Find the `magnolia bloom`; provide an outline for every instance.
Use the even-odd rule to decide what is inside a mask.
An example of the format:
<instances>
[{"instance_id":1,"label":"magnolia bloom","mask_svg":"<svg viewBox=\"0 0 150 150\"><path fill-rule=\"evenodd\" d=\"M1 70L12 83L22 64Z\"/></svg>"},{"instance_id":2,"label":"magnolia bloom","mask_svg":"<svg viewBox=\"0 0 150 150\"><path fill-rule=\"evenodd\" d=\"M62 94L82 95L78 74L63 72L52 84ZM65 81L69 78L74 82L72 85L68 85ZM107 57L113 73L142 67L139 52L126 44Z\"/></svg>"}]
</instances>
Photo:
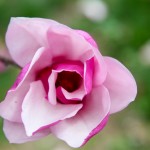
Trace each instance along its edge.
<instances>
[{"instance_id":1,"label":"magnolia bloom","mask_svg":"<svg viewBox=\"0 0 150 150\"><path fill-rule=\"evenodd\" d=\"M51 133L57 137L63 140L73 147L79 147L86 143L90 138L102 130L106 124L110 114L117 112L125 108L128 104L134 100L137 92L136 82L130 72L118 61L110 57L106 57L102 56L98 49L97 44L89 34L80 30L75 30L52 20L36 18L12 18L6 34L6 43L13 60L23 68L12 88L8 91L4 101L0 103L0 114L4 119L4 132L8 140L12 143L22 143L39 139Z\"/></svg>"}]
</instances>

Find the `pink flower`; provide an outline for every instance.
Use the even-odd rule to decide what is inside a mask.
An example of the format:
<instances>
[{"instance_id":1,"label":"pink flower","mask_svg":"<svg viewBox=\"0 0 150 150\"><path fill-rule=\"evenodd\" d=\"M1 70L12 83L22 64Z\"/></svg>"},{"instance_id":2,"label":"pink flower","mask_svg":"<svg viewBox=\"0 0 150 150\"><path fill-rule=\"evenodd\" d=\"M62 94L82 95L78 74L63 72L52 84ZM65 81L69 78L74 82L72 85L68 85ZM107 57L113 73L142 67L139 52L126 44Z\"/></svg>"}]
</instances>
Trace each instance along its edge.
<instances>
[{"instance_id":1,"label":"pink flower","mask_svg":"<svg viewBox=\"0 0 150 150\"><path fill-rule=\"evenodd\" d=\"M7 138L11 143L21 143L39 139L51 133L63 140L73 147L79 147L86 143L90 138L102 130L106 124L110 114L117 112L125 108L128 104L134 100L137 92L136 82L130 72L118 61L110 57L106 57L101 55L95 42L89 34L80 30L75 30L52 20L36 18L12 18L6 34L6 42L10 53L15 62L23 68L12 88L8 91L4 101L0 103L0 114L4 119L4 131Z\"/></svg>"}]
</instances>

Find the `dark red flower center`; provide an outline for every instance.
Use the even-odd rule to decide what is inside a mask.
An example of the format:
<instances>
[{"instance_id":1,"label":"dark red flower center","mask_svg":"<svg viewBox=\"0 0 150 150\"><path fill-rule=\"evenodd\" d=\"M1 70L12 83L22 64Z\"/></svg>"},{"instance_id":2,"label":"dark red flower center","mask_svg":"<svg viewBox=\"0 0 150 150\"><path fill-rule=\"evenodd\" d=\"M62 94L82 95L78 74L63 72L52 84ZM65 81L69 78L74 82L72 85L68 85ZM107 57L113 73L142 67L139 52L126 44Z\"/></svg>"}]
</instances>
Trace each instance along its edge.
<instances>
[{"instance_id":1,"label":"dark red flower center","mask_svg":"<svg viewBox=\"0 0 150 150\"><path fill-rule=\"evenodd\" d=\"M82 79L80 75L74 71L74 72L67 71L63 71L59 73L58 74L56 82L56 87L60 86L62 87L69 92L72 92L76 90L80 87Z\"/></svg>"},{"instance_id":2,"label":"dark red flower center","mask_svg":"<svg viewBox=\"0 0 150 150\"><path fill-rule=\"evenodd\" d=\"M82 78L77 72L73 71L61 71L63 72L59 72L57 76L57 79L55 84L56 88L60 86L62 87L69 92L72 92L76 90L80 87L82 80ZM48 94L49 87L48 83L48 79L51 73L51 69L52 71L51 67L48 67L39 72L38 77L37 75L36 80L41 80L46 91Z\"/></svg>"}]
</instances>

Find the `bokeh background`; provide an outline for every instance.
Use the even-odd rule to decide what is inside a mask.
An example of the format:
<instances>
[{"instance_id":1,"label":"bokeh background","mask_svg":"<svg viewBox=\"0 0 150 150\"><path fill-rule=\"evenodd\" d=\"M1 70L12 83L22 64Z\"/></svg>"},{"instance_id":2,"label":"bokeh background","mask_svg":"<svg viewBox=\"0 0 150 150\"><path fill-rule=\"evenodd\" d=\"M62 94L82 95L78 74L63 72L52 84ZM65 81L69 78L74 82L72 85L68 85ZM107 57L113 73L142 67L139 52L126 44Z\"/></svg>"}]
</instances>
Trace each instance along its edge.
<instances>
[{"instance_id":1,"label":"bokeh background","mask_svg":"<svg viewBox=\"0 0 150 150\"><path fill-rule=\"evenodd\" d=\"M108 55L114 57L120 61L131 71L137 82L138 88L138 94L136 100L124 110L111 116L107 125L104 130L93 138L83 147L78 150L150 150L150 1L148 0L73 0L75 1L67 0L0 0L0 48L5 50L5 33L11 17L23 16L28 17L34 17L51 18L76 29L81 29L87 31L94 37L98 44L103 55ZM4 135L2 129L2 119L0 119L0 150L24 150L28 149L37 150L73 150L63 142L51 135L39 141L19 145L9 144ZM5 71L0 73L0 100L3 100L7 90L11 87L19 71L18 69L10 65Z\"/></svg>"}]
</instances>

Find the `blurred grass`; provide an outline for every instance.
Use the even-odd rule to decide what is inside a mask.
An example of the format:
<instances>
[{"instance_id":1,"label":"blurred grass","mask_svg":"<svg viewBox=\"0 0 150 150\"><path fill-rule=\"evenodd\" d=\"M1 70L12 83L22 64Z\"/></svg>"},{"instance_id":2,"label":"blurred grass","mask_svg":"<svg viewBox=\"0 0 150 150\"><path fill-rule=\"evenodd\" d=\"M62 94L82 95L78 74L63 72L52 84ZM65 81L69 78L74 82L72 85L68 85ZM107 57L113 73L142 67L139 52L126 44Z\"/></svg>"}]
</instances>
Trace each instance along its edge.
<instances>
[{"instance_id":1,"label":"blurred grass","mask_svg":"<svg viewBox=\"0 0 150 150\"><path fill-rule=\"evenodd\" d=\"M92 149L97 150L101 149L112 150L149 150L150 148L150 99L150 65L144 65L140 59L141 47L150 40L150 1L148 0L104 0L108 8L108 15L106 20L94 22L85 17L78 9L77 4L80 0L73 1L67 0L18 0L14 0L8 1L4 0L0 0L0 38L3 43L6 30L9 23L10 17L24 16L29 17L35 17L50 18L61 22L73 28L85 30L93 36L97 42L103 55L108 55L116 58L124 64L131 71L137 82L138 88L138 95L135 102L132 103L126 110L111 117L110 121L105 129L82 148L84 150L90 150ZM21 145L10 145L7 143L1 129L0 131L0 144L3 148L1 149L14 149L12 150L21 149L43 149L64 150L71 150L62 142L58 142L53 136L40 141ZM0 99L2 100L15 79L18 71L14 68L10 67L4 72L0 74ZM2 122L0 119L0 126L2 130Z\"/></svg>"}]
</instances>

